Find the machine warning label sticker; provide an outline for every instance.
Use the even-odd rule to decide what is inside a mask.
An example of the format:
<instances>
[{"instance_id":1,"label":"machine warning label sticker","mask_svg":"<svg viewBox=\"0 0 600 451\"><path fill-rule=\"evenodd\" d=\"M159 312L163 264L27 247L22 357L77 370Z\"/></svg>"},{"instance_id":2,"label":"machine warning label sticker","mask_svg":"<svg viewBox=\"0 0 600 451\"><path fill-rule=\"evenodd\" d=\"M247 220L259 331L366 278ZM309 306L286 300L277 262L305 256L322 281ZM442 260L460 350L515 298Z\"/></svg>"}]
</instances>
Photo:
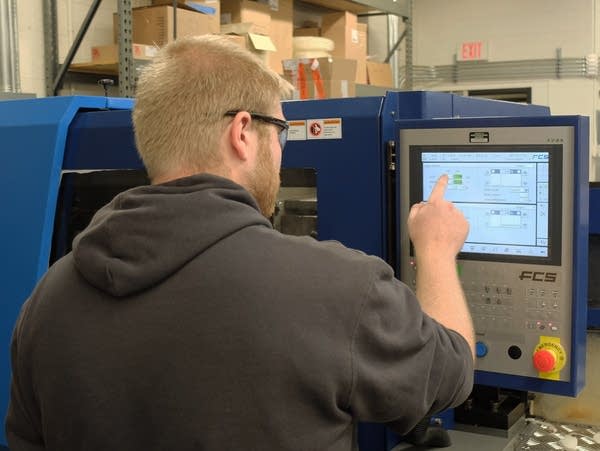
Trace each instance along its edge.
<instances>
[{"instance_id":1,"label":"machine warning label sticker","mask_svg":"<svg viewBox=\"0 0 600 451\"><path fill-rule=\"evenodd\" d=\"M290 127L288 133L288 141L298 140L327 139L342 139L342 118L328 118L326 119L295 120L287 122Z\"/></svg>"},{"instance_id":2,"label":"machine warning label sticker","mask_svg":"<svg viewBox=\"0 0 600 451\"><path fill-rule=\"evenodd\" d=\"M307 139L342 139L342 122L341 118L329 118L327 119L312 119L307 121Z\"/></svg>"},{"instance_id":3,"label":"machine warning label sticker","mask_svg":"<svg viewBox=\"0 0 600 451\"><path fill-rule=\"evenodd\" d=\"M287 140L289 141L302 140L307 140L306 133L306 120L293 120L288 122L289 127Z\"/></svg>"}]
</instances>

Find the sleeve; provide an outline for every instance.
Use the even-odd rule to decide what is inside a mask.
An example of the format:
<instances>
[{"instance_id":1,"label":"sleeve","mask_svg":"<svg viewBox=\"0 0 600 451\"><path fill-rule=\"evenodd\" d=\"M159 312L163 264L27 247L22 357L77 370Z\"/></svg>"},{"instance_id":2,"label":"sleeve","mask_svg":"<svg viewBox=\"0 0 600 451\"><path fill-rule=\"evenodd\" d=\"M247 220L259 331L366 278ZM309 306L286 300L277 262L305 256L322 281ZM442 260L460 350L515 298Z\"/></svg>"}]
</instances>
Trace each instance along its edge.
<instances>
[{"instance_id":1,"label":"sleeve","mask_svg":"<svg viewBox=\"0 0 600 451\"><path fill-rule=\"evenodd\" d=\"M11 353L12 375L9 406L5 423L5 428L9 449L12 451L41 451L45 449L42 437L38 427L36 429L29 407L33 406L33 388L24 381L30 380L28 376L22 374L22 357L19 352L20 350L21 332L31 301L28 301L23 307L13 332L11 346Z\"/></svg>"},{"instance_id":2,"label":"sleeve","mask_svg":"<svg viewBox=\"0 0 600 451\"><path fill-rule=\"evenodd\" d=\"M467 342L460 334L444 327L423 312L416 297L408 287L394 278L392 270L389 266L381 264L376 269L372 284L362 308L354 333L351 352L352 370L352 385L349 402L349 407L358 420L385 423L394 422L394 430L404 433L413 428L423 417L463 403L472 390L474 371L473 359Z\"/></svg>"}]
</instances>

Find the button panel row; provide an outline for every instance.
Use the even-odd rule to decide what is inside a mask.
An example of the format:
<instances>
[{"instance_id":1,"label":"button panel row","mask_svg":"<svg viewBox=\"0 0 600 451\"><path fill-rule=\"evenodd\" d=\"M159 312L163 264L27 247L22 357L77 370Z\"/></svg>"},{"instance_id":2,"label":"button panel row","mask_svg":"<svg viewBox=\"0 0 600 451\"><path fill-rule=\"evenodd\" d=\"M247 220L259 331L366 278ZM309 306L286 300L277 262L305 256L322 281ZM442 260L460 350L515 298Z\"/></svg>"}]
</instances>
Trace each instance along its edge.
<instances>
[{"instance_id":1,"label":"button panel row","mask_svg":"<svg viewBox=\"0 0 600 451\"><path fill-rule=\"evenodd\" d=\"M562 319L561 299L559 290L545 287L501 284L471 281L463 282L463 287L473 319L476 331L481 334L491 330L502 331L522 331L540 333L556 332L560 330L559 323ZM411 280L414 289L416 285L416 277ZM414 272L417 266L412 262Z\"/></svg>"}]
</instances>

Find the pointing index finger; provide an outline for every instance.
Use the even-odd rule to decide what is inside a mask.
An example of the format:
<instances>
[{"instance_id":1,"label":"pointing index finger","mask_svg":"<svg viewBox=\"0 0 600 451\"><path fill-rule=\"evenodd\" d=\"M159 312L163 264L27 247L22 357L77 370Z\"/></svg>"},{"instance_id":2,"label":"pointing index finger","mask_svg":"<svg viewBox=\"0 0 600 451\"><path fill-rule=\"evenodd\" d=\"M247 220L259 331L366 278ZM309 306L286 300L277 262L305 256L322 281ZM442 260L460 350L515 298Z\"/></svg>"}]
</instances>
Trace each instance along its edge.
<instances>
[{"instance_id":1,"label":"pointing index finger","mask_svg":"<svg viewBox=\"0 0 600 451\"><path fill-rule=\"evenodd\" d=\"M443 173L439 178L431 192L428 201L430 202L438 200L442 200L448 184L448 175Z\"/></svg>"}]
</instances>

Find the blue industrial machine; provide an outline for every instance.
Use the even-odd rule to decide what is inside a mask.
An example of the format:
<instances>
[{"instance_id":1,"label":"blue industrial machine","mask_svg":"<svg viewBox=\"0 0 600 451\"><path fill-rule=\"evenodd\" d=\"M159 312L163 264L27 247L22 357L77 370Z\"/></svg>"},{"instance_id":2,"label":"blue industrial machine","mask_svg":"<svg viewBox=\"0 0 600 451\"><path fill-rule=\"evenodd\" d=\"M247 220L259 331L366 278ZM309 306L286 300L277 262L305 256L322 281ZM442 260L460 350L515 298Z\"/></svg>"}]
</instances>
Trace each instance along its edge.
<instances>
[{"instance_id":1,"label":"blue industrial machine","mask_svg":"<svg viewBox=\"0 0 600 451\"><path fill-rule=\"evenodd\" d=\"M0 153L4 169L0 181L2 201L5 213L0 225L2 253L5 257L0 288L0 415L3 420L8 407L10 376L10 339L15 321L21 306L48 267L53 249L55 222L62 215L56 211L60 203L61 180L65 171L132 168L143 168L136 154L131 123L132 101L127 99L109 99L98 97L54 97L52 98L8 101L0 102ZM0 445L6 444L4 427L0 427Z\"/></svg>"},{"instance_id":2,"label":"blue industrial machine","mask_svg":"<svg viewBox=\"0 0 600 451\"><path fill-rule=\"evenodd\" d=\"M546 194L555 202L558 196L563 200L549 209L550 214L565 217L559 227L551 221L551 244L544 245L553 257L560 252L560 336L564 369L553 375L535 373L531 357L541 336L552 337L558 334L527 332L521 351L524 357L488 365L503 334L489 332L480 340L488 353L478 360L477 382L485 387L575 395L582 388L585 343L587 200L587 121L581 118L550 116L549 108L461 97L446 93L390 92L380 97L284 102L283 108L290 125L289 140L283 155L282 186L273 223L285 233L310 234L321 240L332 239L387 260L410 285L412 276L403 273L411 253L401 229L407 206L425 193L432 171L425 178L422 163L411 166L411 149L422 149L450 144L445 153L476 150L486 153L485 145L502 145L501 153L523 152L524 146L537 146L532 152L548 155L551 176L560 178L562 188L548 188ZM10 375L8 344L18 310L50 263L68 251L72 239L100 205L122 189L147 182L133 139L129 100L86 97L61 97L57 98L0 102L0 130L4 174L0 181L5 213L0 235L3 251L11 259L4 264L1 290L0 357L0 411L4 417L8 401ZM513 261L521 275L531 271L531 281L523 280L514 287L512 301L515 315L543 309L523 306L531 299L516 292L536 287L540 275L558 271L555 260ZM399 441L382 426L362 424L358 433L362 451L386 451ZM509 282L477 279L482 273L471 270L471 259L478 267L484 260L465 251L461 263L466 281L482 287L509 287ZM491 136L490 142L461 142L457 130ZM491 265L511 265L506 256L485 260ZM550 128L562 130L556 136L539 133ZM526 133L512 133L516 130L536 131L534 140ZM503 136L502 141L495 142L497 132ZM519 367L502 365L519 361ZM454 140L446 143L442 132ZM0 444L7 443L2 430Z\"/></svg>"},{"instance_id":3,"label":"blue industrial machine","mask_svg":"<svg viewBox=\"0 0 600 451\"><path fill-rule=\"evenodd\" d=\"M589 264L588 271L589 275L588 308L588 327L598 329L600 328L600 277L596 277L600 272L600 208L597 207L600 205L600 182L591 182L589 194L589 234Z\"/></svg>"}]
</instances>

